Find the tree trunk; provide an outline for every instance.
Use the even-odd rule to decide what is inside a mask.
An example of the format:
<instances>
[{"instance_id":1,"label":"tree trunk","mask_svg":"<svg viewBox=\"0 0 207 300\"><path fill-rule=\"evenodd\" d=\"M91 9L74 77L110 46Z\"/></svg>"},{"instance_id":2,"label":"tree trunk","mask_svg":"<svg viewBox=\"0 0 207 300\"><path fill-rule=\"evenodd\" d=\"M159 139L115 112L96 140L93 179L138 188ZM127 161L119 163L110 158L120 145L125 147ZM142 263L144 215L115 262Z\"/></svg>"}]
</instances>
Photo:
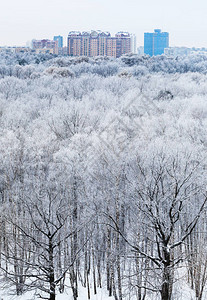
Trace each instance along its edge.
<instances>
[{"instance_id":1,"label":"tree trunk","mask_svg":"<svg viewBox=\"0 0 207 300\"><path fill-rule=\"evenodd\" d=\"M97 292L96 281L96 277L95 262L95 258L94 249L92 249L92 254L93 268L93 279L94 293L96 296Z\"/></svg>"},{"instance_id":2,"label":"tree trunk","mask_svg":"<svg viewBox=\"0 0 207 300\"><path fill-rule=\"evenodd\" d=\"M54 283L55 279L54 269L53 254L53 246L52 239L50 235L50 233L48 234L49 240L49 281L50 289L49 298L50 296L49 300L55 300L55 281Z\"/></svg>"},{"instance_id":3,"label":"tree trunk","mask_svg":"<svg viewBox=\"0 0 207 300\"><path fill-rule=\"evenodd\" d=\"M163 275L163 281L161 289L161 299L164 300L171 300L172 288L172 283L170 271L169 266L164 266Z\"/></svg>"}]
</instances>

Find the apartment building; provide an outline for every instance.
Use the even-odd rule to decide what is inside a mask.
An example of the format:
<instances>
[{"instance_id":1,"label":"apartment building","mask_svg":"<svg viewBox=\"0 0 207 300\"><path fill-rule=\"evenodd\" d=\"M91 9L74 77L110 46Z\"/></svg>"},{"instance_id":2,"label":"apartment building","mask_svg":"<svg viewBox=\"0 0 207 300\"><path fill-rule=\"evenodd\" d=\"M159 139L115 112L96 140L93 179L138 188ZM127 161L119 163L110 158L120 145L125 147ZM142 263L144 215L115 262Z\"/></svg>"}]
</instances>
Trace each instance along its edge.
<instances>
[{"instance_id":1,"label":"apartment building","mask_svg":"<svg viewBox=\"0 0 207 300\"><path fill-rule=\"evenodd\" d=\"M169 33L167 32L161 32L161 29L155 29L153 33L144 33L144 53L149 55L152 56L160 55L164 54L164 49L169 47Z\"/></svg>"},{"instance_id":2,"label":"apartment building","mask_svg":"<svg viewBox=\"0 0 207 300\"><path fill-rule=\"evenodd\" d=\"M68 55L73 56L87 56L91 57L98 56L106 56L119 57L124 54L131 52L131 41L130 34L126 32L118 32L113 38L109 32L95 31L87 32L71 31L68 36Z\"/></svg>"},{"instance_id":3,"label":"apartment building","mask_svg":"<svg viewBox=\"0 0 207 300\"><path fill-rule=\"evenodd\" d=\"M58 41L58 48L62 48L63 46L63 36L57 35L59 36L54 36L53 40L56 41Z\"/></svg>"}]
</instances>

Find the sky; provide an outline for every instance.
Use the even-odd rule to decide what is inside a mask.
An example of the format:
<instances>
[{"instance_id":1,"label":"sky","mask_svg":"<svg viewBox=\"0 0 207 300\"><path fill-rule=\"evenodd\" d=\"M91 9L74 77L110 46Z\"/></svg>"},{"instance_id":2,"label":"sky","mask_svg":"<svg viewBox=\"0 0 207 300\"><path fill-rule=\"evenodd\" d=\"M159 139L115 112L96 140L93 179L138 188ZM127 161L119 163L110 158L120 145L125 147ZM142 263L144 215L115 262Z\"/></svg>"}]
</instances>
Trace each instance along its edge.
<instances>
[{"instance_id":1,"label":"sky","mask_svg":"<svg viewBox=\"0 0 207 300\"><path fill-rule=\"evenodd\" d=\"M137 46L142 46L144 43L144 32L152 32L156 27L170 33L170 46L207 47L207 0L106 0L1 0L0 15L0 46L23 46L33 39L40 39L44 38L53 39L53 35L62 35L64 38L64 43L66 46L66 39L69 32L75 30L83 31L98 30L108 31L114 34L119 31L126 31L133 33L137 36Z\"/></svg>"}]
</instances>

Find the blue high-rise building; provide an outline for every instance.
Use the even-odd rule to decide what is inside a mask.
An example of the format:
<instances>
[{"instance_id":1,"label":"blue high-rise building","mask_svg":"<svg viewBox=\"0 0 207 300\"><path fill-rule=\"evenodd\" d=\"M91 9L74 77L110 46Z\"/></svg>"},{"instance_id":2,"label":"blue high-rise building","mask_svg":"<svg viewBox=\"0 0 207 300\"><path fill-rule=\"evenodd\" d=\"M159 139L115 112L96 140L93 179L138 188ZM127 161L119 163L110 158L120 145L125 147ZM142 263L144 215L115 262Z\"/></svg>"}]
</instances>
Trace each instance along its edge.
<instances>
[{"instance_id":1,"label":"blue high-rise building","mask_svg":"<svg viewBox=\"0 0 207 300\"><path fill-rule=\"evenodd\" d=\"M53 40L56 41L58 41L58 48L62 48L63 46L63 37L59 35L60 36L54 36Z\"/></svg>"},{"instance_id":2,"label":"blue high-rise building","mask_svg":"<svg viewBox=\"0 0 207 300\"><path fill-rule=\"evenodd\" d=\"M150 55L150 56L154 56L164 54L164 49L169 47L169 33L167 32L161 32L161 30L159 29L155 29L153 33L145 33L144 36L144 53Z\"/></svg>"}]
</instances>

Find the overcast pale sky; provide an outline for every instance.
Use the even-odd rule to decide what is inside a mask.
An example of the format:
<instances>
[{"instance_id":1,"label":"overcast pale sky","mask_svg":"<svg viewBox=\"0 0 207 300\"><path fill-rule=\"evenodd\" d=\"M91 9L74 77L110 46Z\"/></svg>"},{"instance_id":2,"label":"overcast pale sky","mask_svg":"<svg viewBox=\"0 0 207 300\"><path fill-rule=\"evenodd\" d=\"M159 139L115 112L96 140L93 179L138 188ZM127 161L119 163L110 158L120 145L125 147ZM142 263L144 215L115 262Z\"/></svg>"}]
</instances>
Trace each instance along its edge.
<instances>
[{"instance_id":1,"label":"overcast pale sky","mask_svg":"<svg viewBox=\"0 0 207 300\"><path fill-rule=\"evenodd\" d=\"M0 13L0 46L7 45L24 45L33 38L38 39L47 38L52 39L54 35L63 35L65 44L68 31L77 30L85 30L98 29L111 32L113 34L119 31L128 31L136 34L138 47L143 45L144 36L144 32L151 32L155 28L159 28L170 33L170 46L184 46L207 47L207 0L114 0L1 0Z\"/></svg>"}]
</instances>

